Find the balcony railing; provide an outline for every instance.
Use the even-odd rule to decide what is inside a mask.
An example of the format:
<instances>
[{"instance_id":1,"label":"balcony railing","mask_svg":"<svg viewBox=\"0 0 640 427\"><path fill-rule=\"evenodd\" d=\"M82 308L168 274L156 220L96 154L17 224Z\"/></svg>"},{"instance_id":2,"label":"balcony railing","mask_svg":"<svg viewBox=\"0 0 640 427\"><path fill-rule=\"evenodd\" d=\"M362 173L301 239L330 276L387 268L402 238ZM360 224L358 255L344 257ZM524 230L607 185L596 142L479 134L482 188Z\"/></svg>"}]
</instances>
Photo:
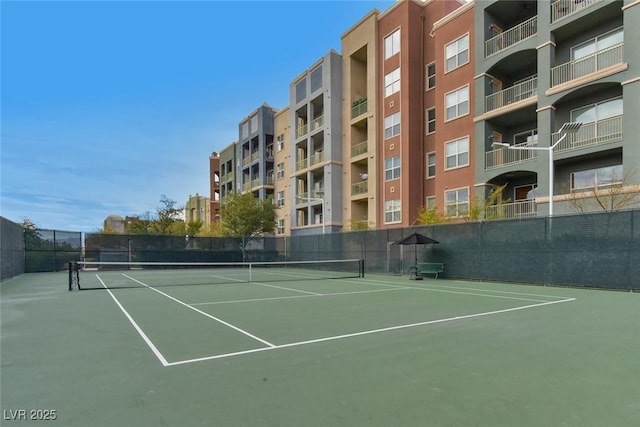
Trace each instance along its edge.
<instances>
[{"instance_id":1,"label":"balcony railing","mask_svg":"<svg viewBox=\"0 0 640 427\"><path fill-rule=\"evenodd\" d=\"M575 134L570 134L554 148L554 152L570 151L590 146L621 140L623 136L623 116L621 115L598 121L583 124ZM552 143L555 143L563 134L557 133L552 135Z\"/></svg>"},{"instance_id":2,"label":"balcony railing","mask_svg":"<svg viewBox=\"0 0 640 427\"><path fill-rule=\"evenodd\" d=\"M315 119L311 121L311 130L312 132L320 128L324 125L324 117L322 116L320 116Z\"/></svg>"},{"instance_id":3,"label":"balcony railing","mask_svg":"<svg viewBox=\"0 0 640 427\"><path fill-rule=\"evenodd\" d=\"M256 178L251 181L251 188L255 188L260 186L260 182L259 178Z\"/></svg>"},{"instance_id":4,"label":"balcony railing","mask_svg":"<svg viewBox=\"0 0 640 427\"><path fill-rule=\"evenodd\" d=\"M368 181L362 181L354 183L351 186L351 195L358 195L367 193L368 189Z\"/></svg>"},{"instance_id":5,"label":"balcony railing","mask_svg":"<svg viewBox=\"0 0 640 427\"><path fill-rule=\"evenodd\" d=\"M296 197L296 204L312 203L312 204L316 203L320 203L323 199L324 195L324 189L320 189L309 192L305 192L299 193Z\"/></svg>"},{"instance_id":6,"label":"balcony railing","mask_svg":"<svg viewBox=\"0 0 640 427\"><path fill-rule=\"evenodd\" d=\"M311 156L310 159L310 165L314 165L319 163L323 161L324 158L323 153L324 152L317 152Z\"/></svg>"},{"instance_id":7,"label":"balcony railing","mask_svg":"<svg viewBox=\"0 0 640 427\"><path fill-rule=\"evenodd\" d=\"M524 81L508 88L492 94L485 98L485 113L513 103L526 99L534 97L537 93L537 76L525 81Z\"/></svg>"},{"instance_id":8,"label":"balcony railing","mask_svg":"<svg viewBox=\"0 0 640 427\"><path fill-rule=\"evenodd\" d=\"M243 191L249 191L251 188L251 183L249 182L243 184Z\"/></svg>"},{"instance_id":9,"label":"balcony railing","mask_svg":"<svg viewBox=\"0 0 640 427\"><path fill-rule=\"evenodd\" d=\"M537 214L536 204L534 200L527 200L525 201L520 201L512 203L506 203L487 207L485 213L487 219L504 219L521 217L536 216Z\"/></svg>"},{"instance_id":10,"label":"balcony railing","mask_svg":"<svg viewBox=\"0 0 640 427\"><path fill-rule=\"evenodd\" d=\"M351 156L353 157L361 155L367 153L368 149L368 144L367 140L357 144L354 144L351 148Z\"/></svg>"},{"instance_id":11,"label":"balcony railing","mask_svg":"<svg viewBox=\"0 0 640 427\"><path fill-rule=\"evenodd\" d=\"M537 16L535 16L524 22L503 32L485 42L485 58L497 53L517 43L537 34Z\"/></svg>"},{"instance_id":12,"label":"balcony railing","mask_svg":"<svg viewBox=\"0 0 640 427\"><path fill-rule=\"evenodd\" d=\"M251 158L248 154L247 156L243 157L242 162L243 166L245 166L251 163Z\"/></svg>"},{"instance_id":13,"label":"balcony railing","mask_svg":"<svg viewBox=\"0 0 640 427\"><path fill-rule=\"evenodd\" d=\"M296 138L300 138L308 133L308 126L306 123L305 125L299 126L296 130Z\"/></svg>"},{"instance_id":14,"label":"balcony railing","mask_svg":"<svg viewBox=\"0 0 640 427\"><path fill-rule=\"evenodd\" d=\"M352 111L351 112L351 118L354 118L359 116L362 114L366 113L368 108L368 102L366 97L358 100L353 103Z\"/></svg>"},{"instance_id":15,"label":"balcony railing","mask_svg":"<svg viewBox=\"0 0 640 427\"><path fill-rule=\"evenodd\" d=\"M571 15L585 8L603 0L556 0L551 3L551 21L552 23Z\"/></svg>"},{"instance_id":16,"label":"balcony railing","mask_svg":"<svg viewBox=\"0 0 640 427\"><path fill-rule=\"evenodd\" d=\"M485 170L528 161L537 157L537 151L533 150L512 150L505 148L499 148L487 152L485 158ZM518 146L536 146L537 142L533 144L529 143L522 144L518 144Z\"/></svg>"},{"instance_id":17,"label":"balcony railing","mask_svg":"<svg viewBox=\"0 0 640 427\"><path fill-rule=\"evenodd\" d=\"M296 162L296 169L297 171L303 169L307 167L307 157Z\"/></svg>"},{"instance_id":18,"label":"balcony railing","mask_svg":"<svg viewBox=\"0 0 640 427\"><path fill-rule=\"evenodd\" d=\"M615 65L624 63L624 42L596 52L585 57L562 64L551 69L551 87L572 81Z\"/></svg>"},{"instance_id":19,"label":"balcony railing","mask_svg":"<svg viewBox=\"0 0 640 427\"><path fill-rule=\"evenodd\" d=\"M251 161L254 161L259 159L260 155L259 151L257 151L251 154Z\"/></svg>"}]
</instances>

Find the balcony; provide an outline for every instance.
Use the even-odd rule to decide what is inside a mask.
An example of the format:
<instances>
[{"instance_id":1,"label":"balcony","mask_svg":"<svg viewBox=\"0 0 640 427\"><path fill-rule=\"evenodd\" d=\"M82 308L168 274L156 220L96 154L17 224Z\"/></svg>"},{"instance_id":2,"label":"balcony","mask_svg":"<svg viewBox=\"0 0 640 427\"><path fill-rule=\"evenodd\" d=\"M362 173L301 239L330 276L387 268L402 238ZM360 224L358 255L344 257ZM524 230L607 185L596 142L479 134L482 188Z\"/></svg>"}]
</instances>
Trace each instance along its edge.
<instances>
[{"instance_id":1,"label":"balcony","mask_svg":"<svg viewBox=\"0 0 640 427\"><path fill-rule=\"evenodd\" d=\"M319 163L323 161L324 158L323 153L322 151L318 152L317 152L310 157L310 165L314 165Z\"/></svg>"},{"instance_id":2,"label":"balcony","mask_svg":"<svg viewBox=\"0 0 640 427\"><path fill-rule=\"evenodd\" d=\"M582 148L621 140L623 136L623 115L617 116L594 122L583 124L575 134L570 134L554 148L554 152L560 152L576 150ZM558 141L562 134L556 133L552 135L552 143Z\"/></svg>"},{"instance_id":3,"label":"balcony","mask_svg":"<svg viewBox=\"0 0 640 427\"><path fill-rule=\"evenodd\" d=\"M367 98L368 97L363 97L358 100L353 102L352 106L351 117L352 119L361 115L367 112L368 105Z\"/></svg>"},{"instance_id":4,"label":"balcony","mask_svg":"<svg viewBox=\"0 0 640 427\"><path fill-rule=\"evenodd\" d=\"M503 32L485 42L485 58L486 58L537 34L537 16L535 16L524 22Z\"/></svg>"},{"instance_id":5,"label":"balcony","mask_svg":"<svg viewBox=\"0 0 640 427\"><path fill-rule=\"evenodd\" d=\"M590 55L562 64L551 69L551 86L554 87L595 73L618 64L623 64L624 58L624 42L596 52Z\"/></svg>"},{"instance_id":6,"label":"balcony","mask_svg":"<svg viewBox=\"0 0 640 427\"><path fill-rule=\"evenodd\" d=\"M532 77L532 78L490 95L485 98L485 112L488 112L526 99L532 98L537 95L537 76Z\"/></svg>"},{"instance_id":7,"label":"balcony","mask_svg":"<svg viewBox=\"0 0 640 427\"><path fill-rule=\"evenodd\" d=\"M588 7L599 2L603 0L556 0L551 3L551 22L553 23L559 20L572 15L587 7Z\"/></svg>"},{"instance_id":8,"label":"balcony","mask_svg":"<svg viewBox=\"0 0 640 427\"><path fill-rule=\"evenodd\" d=\"M351 195L353 196L367 193L368 191L368 181L359 181L361 182L352 183L351 188Z\"/></svg>"},{"instance_id":9,"label":"balcony","mask_svg":"<svg viewBox=\"0 0 640 427\"><path fill-rule=\"evenodd\" d=\"M296 130L296 138L300 138L307 134L308 130L308 126L306 123L305 125L299 126Z\"/></svg>"},{"instance_id":10,"label":"balcony","mask_svg":"<svg viewBox=\"0 0 640 427\"><path fill-rule=\"evenodd\" d=\"M487 207L485 214L487 219L506 219L515 218L537 216L537 210L535 200L526 200L524 201L519 201L512 203L506 203Z\"/></svg>"},{"instance_id":11,"label":"balcony","mask_svg":"<svg viewBox=\"0 0 640 427\"><path fill-rule=\"evenodd\" d=\"M260 155L259 151L257 151L251 154L251 160L252 162L259 159Z\"/></svg>"},{"instance_id":12,"label":"balcony","mask_svg":"<svg viewBox=\"0 0 640 427\"><path fill-rule=\"evenodd\" d=\"M296 171L302 170L303 169L307 167L307 157L296 162Z\"/></svg>"},{"instance_id":13,"label":"balcony","mask_svg":"<svg viewBox=\"0 0 640 427\"><path fill-rule=\"evenodd\" d=\"M354 157L364 154L366 154L368 150L368 144L367 140L357 144L352 145L351 150L351 156Z\"/></svg>"},{"instance_id":14,"label":"balcony","mask_svg":"<svg viewBox=\"0 0 640 427\"><path fill-rule=\"evenodd\" d=\"M485 153L485 169L492 169L509 165L521 163L537 158L537 151L533 150L514 150L503 148L498 148ZM516 146L537 146L537 141L534 143L517 144Z\"/></svg>"},{"instance_id":15,"label":"balcony","mask_svg":"<svg viewBox=\"0 0 640 427\"><path fill-rule=\"evenodd\" d=\"M312 132L320 128L324 125L324 117L322 116L320 116L315 119L311 121L310 126L311 124L311 132Z\"/></svg>"}]
</instances>

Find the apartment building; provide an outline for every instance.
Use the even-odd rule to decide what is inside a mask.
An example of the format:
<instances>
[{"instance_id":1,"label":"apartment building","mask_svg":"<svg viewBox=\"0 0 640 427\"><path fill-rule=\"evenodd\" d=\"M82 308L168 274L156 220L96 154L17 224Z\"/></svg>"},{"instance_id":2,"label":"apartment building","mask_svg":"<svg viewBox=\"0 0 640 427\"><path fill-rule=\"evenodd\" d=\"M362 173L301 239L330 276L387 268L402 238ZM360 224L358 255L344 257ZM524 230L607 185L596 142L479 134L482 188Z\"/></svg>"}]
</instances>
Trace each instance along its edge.
<instances>
[{"instance_id":1,"label":"apartment building","mask_svg":"<svg viewBox=\"0 0 640 427\"><path fill-rule=\"evenodd\" d=\"M275 172L274 189L276 209L276 235L291 235L291 205L293 201L292 197L291 184L293 160L292 161L291 139L292 135L290 107L287 107L278 111L274 116L275 146Z\"/></svg>"},{"instance_id":2,"label":"apartment building","mask_svg":"<svg viewBox=\"0 0 640 427\"><path fill-rule=\"evenodd\" d=\"M409 226L415 224L421 207L425 205L427 195L438 201L437 188L427 177L426 153L435 153L436 162L441 147L437 147L435 132L429 133L429 111L437 117L442 114L438 112L436 94L429 86L429 73L438 72L445 54L437 50L434 37L430 35L435 22L465 4L457 1L415 1L409 0L396 3L379 16L377 41L378 49L378 117L376 159L377 199L378 221L377 228ZM460 71L453 71L459 79Z\"/></svg>"},{"instance_id":3,"label":"apartment building","mask_svg":"<svg viewBox=\"0 0 640 427\"><path fill-rule=\"evenodd\" d=\"M331 50L308 69L294 79L290 85L290 140L290 166L292 171L290 204L291 220L291 235L326 233L341 230L343 225L342 192L343 168L342 157L342 58L337 52Z\"/></svg>"},{"instance_id":4,"label":"apartment building","mask_svg":"<svg viewBox=\"0 0 640 427\"><path fill-rule=\"evenodd\" d=\"M553 1L477 1L475 8L476 40L475 117L477 186L480 195L497 186L505 186L505 203L497 214L506 217L555 214L597 209L587 203L595 191L601 192L614 187L637 192L640 184L640 145L636 140L640 130L637 112L640 106L640 56L634 41L640 34L640 2L633 0L618 1L602 0L557 0Z\"/></svg>"},{"instance_id":5,"label":"apartment building","mask_svg":"<svg viewBox=\"0 0 640 427\"><path fill-rule=\"evenodd\" d=\"M185 205L184 210L185 224L200 222L207 226L211 224L210 220L211 216L210 207L211 207L209 198L196 193L195 195L189 195L188 201Z\"/></svg>"},{"instance_id":6,"label":"apartment building","mask_svg":"<svg viewBox=\"0 0 640 427\"><path fill-rule=\"evenodd\" d=\"M232 142L221 150L219 155L220 171L220 197L222 201L231 193L236 191L237 184L238 180L236 176L236 166L239 166L238 161L236 158L236 148L237 142ZM210 181L214 181L214 177L210 175Z\"/></svg>"},{"instance_id":7,"label":"apartment building","mask_svg":"<svg viewBox=\"0 0 640 427\"><path fill-rule=\"evenodd\" d=\"M220 155L216 152L212 152L209 159L210 194L209 201L209 214L207 219L205 222L210 225L220 221L220 199L221 183L220 160Z\"/></svg>"}]
</instances>

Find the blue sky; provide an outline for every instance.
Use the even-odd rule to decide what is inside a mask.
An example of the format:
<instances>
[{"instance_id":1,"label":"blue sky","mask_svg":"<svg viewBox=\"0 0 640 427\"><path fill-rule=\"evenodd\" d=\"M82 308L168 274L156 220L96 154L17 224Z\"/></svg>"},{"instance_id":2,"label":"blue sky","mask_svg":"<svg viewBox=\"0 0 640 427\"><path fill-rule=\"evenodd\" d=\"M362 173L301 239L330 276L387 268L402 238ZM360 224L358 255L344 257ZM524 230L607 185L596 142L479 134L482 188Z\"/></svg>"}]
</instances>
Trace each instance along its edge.
<instances>
[{"instance_id":1,"label":"blue sky","mask_svg":"<svg viewBox=\"0 0 640 427\"><path fill-rule=\"evenodd\" d=\"M1 1L1 188L0 215L17 223L28 218L42 228L78 231L97 231L108 214L133 215L154 212L163 193L183 206L190 194L208 195L208 156L237 139L239 121L265 102L278 109L287 106L289 83L331 49L340 52L340 35L372 9L387 10L394 1L136 1Z\"/></svg>"}]
</instances>

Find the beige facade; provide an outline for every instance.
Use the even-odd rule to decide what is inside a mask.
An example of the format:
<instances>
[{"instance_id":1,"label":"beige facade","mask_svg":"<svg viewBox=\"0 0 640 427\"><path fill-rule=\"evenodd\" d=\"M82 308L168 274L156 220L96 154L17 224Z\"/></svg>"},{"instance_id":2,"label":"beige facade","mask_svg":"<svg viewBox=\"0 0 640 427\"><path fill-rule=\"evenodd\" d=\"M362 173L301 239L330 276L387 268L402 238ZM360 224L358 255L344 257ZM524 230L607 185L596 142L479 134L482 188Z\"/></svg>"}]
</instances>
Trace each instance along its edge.
<instances>
[{"instance_id":1,"label":"beige facade","mask_svg":"<svg viewBox=\"0 0 640 427\"><path fill-rule=\"evenodd\" d=\"M275 135L274 150L275 175L274 184L274 202L277 208L276 213L276 235L290 235L291 223L290 201L292 200L291 181L292 172L291 167L291 134L290 109L287 107L277 112L274 116L274 131Z\"/></svg>"},{"instance_id":2,"label":"beige facade","mask_svg":"<svg viewBox=\"0 0 640 427\"><path fill-rule=\"evenodd\" d=\"M209 197L201 196L197 192L196 195L190 195L184 209L185 213L185 223L196 222L200 221L207 226L210 225L210 201Z\"/></svg>"}]
</instances>

